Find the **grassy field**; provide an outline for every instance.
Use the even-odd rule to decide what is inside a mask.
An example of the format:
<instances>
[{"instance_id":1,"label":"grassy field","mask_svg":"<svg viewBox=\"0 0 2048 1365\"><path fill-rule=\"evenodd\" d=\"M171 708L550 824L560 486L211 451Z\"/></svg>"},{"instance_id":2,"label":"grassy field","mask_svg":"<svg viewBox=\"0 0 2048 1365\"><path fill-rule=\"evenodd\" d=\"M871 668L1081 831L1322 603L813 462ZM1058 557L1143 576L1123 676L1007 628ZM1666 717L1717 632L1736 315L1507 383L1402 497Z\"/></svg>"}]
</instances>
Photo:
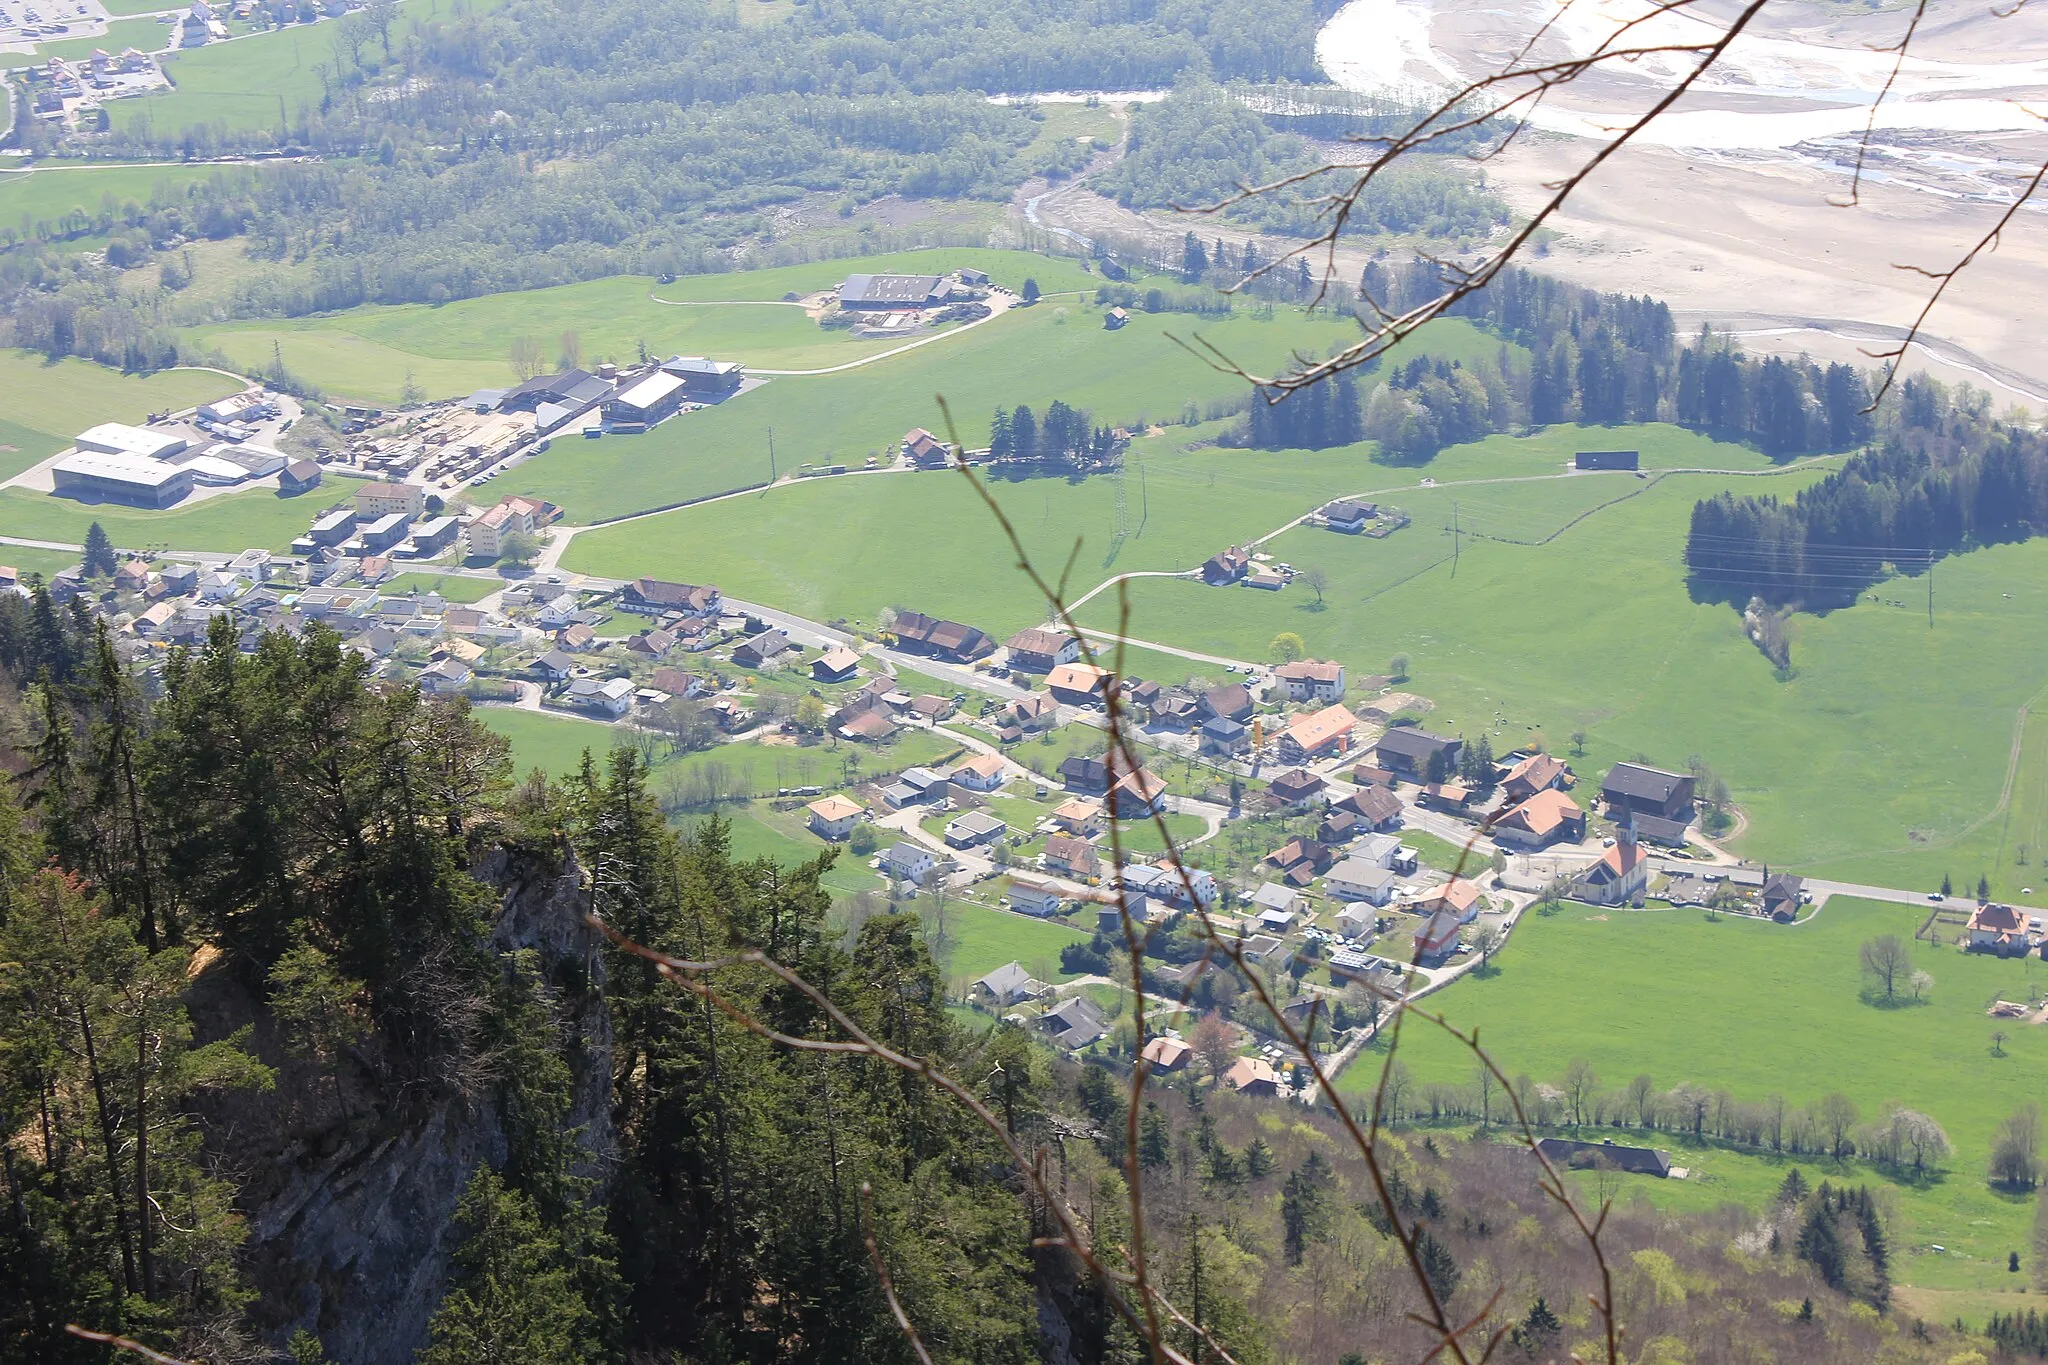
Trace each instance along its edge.
<instances>
[{"instance_id":1,"label":"grassy field","mask_svg":"<svg viewBox=\"0 0 2048 1365\"><path fill-rule=\"evenodd\" d=\"M0 175L0 226L25 231L54 231L63 218L75 208L93 216L132 200L143 207L180 198L182 189L223 174L218 167L142 166L95 167L74 165L45 166L39 169Z\"/></svg>"},{"instance_id":2,"label":"grassy field","mask_svg":"<svg viewBox=\"0 0 2048 1365\"><path fill-rule=\"evenodd\" d=\"M1083 941L1089 936L1064 924L1034 919L1011 912L955 901L947 905L947 936L955 941L943 964L948 983L957 989L1013 960L1019 962L1038 980L1052 982L1071 980L1075 974L1059 970L1059 951L1068 943Z\"/></svg>"},{"instance_id":3,"label":"grassy field","mask_svg":"<svg viewBox=\"0 0 2048 1365\"><path fill-rule=\"evenodd\" d=\"M91 523L99 522L120 548L149 551L168 549L230 552L252 547L284 551L292 539L304 533L316 508L301 499L284 498L268 488L222 495L163 512L109 504L91 505L23 488L0 489L0 534L81 544Z\"/></svg>"},{"instance_id":4,"label":"grassy field","mask_svg":"<svg viewBox=\"0 0 2048 1365\"><path fill-rule=\"evenodd\" d=\"M455 603L474 603L502 586L502 582L496 580L428 572L411 572L398 575L383 586L382 591L387 594L413 591L438 593L447 601Z\"/></svg>"},{"instance_id":5,"label":"grassy field","mask_svg":"<svg viewBox=\"0 0 2048 1365\"><path fill-rule=\"evenodd\" d=\"M1047 303L1014 312L962 337L841 374L781 379L712 409L675 418L649 434L561 444L506 475L507 491L534 493L566 506L573 521L587 522L764 482L770 477L768 429L774 427L777 467L784 473L807 461L859 463L869 455L892 450L910 426L944 427L935 395L948 400L962 440L971 446L985 443L992 410L1022 401L1040 409L1056 398L1091 411L1099 423L1132 424L1142 418L1175 418L1187 402L1225 399L1242 387L1167 339L1198 331L1249 364L1278 364L1291 349L1323 349L1354 329L1289 310L1267 320L1245 314L1204 324L1185 317L1138 315L1121 332L1105 332L1092 305ZM976 517L963 530L983 539L986 523ZM1098 487L1075 500L1107 505Z\"/></svg>"},{"instance_id":6,"label":"grassy field","mask_svg":"<svg viewBox=\"0 0 2048 1365\"><path fill-rule=\"evenodd\" d=\"M235 391L242 386L226 376L200 370L173 370L147 376L133 376L83 360L67 359L51 362L35 352L0 348L0 391L8 395L1 419L20 427L68 440L86 426L105 421L140 422L150 411L179 410Z\"/></svg>"},{"instance_id":7,"label":"grassy field","mask_svg":"<svg viewBox=\"0 0 2048 1365\"><path fill-rule=\"evenodd\" d=\"M1046 289L1092 287L1092 280L1070 263L1009 251L950 250L919 252L733 274L687 277L659 287L649 276L618 277L530 291L489 295L436 306L365 307L308 319L218 324L188 331L195 344L218 349L240 369L269 364L275 347L290 368L337 396L392 403L400 397L408 372L432 396L449 396L516 382L508 354L513 338L530 337L559 359L563 333L575 332L584 361L634 361L639 354L695 354L737 360L754 369L817 369L845 363L903 344L899 339L870 340L823 329L783 297L832 287L853 270L941 271L974 264L1014 288L1031 275Z\"/></svg>"},{"instance_id":8,"label":"grassy field","mask_svg":"<svg viewBox=\"0 0 2048 1365\"><path fill-rule=\"evenodd\" d=\"M1912 942L1922 912L1912 907L1837 898L1816 919L1792 929L1730 917L1710 923L1700 911L1596 912L1585 906L1523 921L1489 979L1468 978L1433 1000L1460 1027L1476 1027L1505 1071L1554 1081L1574 1058L1586 1058L1611 1090L1646 1072L1662 1090L1687 1080L1753 1102L1782 1093L1795 1107L1840 1089L1870 1118L1889 1100L1929 1113L1944 1126L1957 1150L1944 1175L1916 1184L1895 1181L1903 1228L1896 1242L1902 1279L1938 1289L1990 1289L2005 1284L2005 1253L2026 1246L2032 1202L1991 1192L1982 1178L1993 1129L2016 1106L2048 1085L2048 1030L2006 1023L2005 1056L1996 1056L1986 1007L1993 998L2025 1000L2048 982L2040 963L1995 960ZM1879 932L1900 934L1935 982L1928 1004L1884 1010L1859 998L1858 944ZM1817 1164L1714 1151L1700 1161L1707 1181L1656 1186L1657 1196L1679 1202L1757 1201L1793 1163L1814 1171ZM1441 1034L1419 1027L1403 1037L1402 1056L1419 1079L1466 1080L1470 1058ZM1366 1064L1346 1074L1342 1086L1359 1094L1376 1073Z\"/></svg>"}]
</instances>

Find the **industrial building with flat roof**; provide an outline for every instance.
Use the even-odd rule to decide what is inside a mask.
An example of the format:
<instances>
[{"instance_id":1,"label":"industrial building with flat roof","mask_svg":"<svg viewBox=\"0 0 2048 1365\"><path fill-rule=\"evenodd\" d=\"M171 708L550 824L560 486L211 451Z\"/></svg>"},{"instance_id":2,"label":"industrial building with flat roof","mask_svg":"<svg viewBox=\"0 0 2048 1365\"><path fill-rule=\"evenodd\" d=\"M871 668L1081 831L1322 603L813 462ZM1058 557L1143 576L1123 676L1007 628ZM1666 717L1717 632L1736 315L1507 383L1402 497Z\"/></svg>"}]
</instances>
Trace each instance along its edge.
<instances>
[{"instance_id":1,"label":"industrial building with flat roof","mask_svg":"<svg viewBox=\"0 0 2048 1365\"><path fill-rule=\"evenodd\" d=\"M189 443L187 439L177 434L118 423L103 423L90 428L76 437L76 446L81 452L126 456L162 461L185 450Z\"/></svg>"},{"instance_id":2,"label":"industrial building with flat roof","mask_svg":"<svg viewBox=\"0 0 2048 1365\"><path fill-rule=\"evenodd\" d=\"M105 501L158 509L172 507L193 491L194 471L159 460L135 455L83 450L58 462L52 469L54 492L85 501Z\"/></svg>"}]
</instances>

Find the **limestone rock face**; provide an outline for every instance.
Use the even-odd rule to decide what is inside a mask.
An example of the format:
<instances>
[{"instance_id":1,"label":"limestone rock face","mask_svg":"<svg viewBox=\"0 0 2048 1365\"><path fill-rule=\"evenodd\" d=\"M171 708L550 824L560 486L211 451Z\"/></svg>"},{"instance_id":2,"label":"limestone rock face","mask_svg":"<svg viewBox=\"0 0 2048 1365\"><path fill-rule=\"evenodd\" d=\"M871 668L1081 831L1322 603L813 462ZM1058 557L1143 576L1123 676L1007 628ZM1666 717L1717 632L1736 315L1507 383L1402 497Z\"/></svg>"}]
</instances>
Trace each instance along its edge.
<instances>
[{"instance_id":1,"label":"limestone rock face","mask_svg":"<svg viewBox=\"0 0 2048 1365\"><path fill-rule=\"evenodd\" d=\"M337 1365L409 1365L422 1345L448 1275L457 1236L452 1217L459 1197L479 1165L503 1165L507 1136L494 1101L443 1093L405 1099L283 1152L244 1186L251 1229L244 1262L248 1279L273 1309L259 1326L278 1345L302 1328L314 1332ZM572 859L544 867L531 857L496 849L486 854L473 871L501 895L491 943L501 954L531 949L556 1001L575 1084L570 1123L580 1126L587 1160L581 1173L602 1183L614 1162L609 1100L612 1029L601 991L603 967L599 937L584 924L580 870Z\"/></svg>"}]
</instances>

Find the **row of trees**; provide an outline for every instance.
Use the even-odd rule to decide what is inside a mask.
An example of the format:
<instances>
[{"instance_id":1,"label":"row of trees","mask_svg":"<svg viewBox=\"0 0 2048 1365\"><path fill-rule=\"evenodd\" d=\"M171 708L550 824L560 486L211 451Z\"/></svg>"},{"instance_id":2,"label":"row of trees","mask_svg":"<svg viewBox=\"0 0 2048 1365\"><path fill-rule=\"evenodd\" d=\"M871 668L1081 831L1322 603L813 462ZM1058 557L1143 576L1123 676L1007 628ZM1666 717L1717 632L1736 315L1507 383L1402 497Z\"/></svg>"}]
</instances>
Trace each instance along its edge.
<instances>
[{"instance_id":1,"label":"row of trees","mask_svg":"<svg viewBox=\"0 0 2048 1365\"><path fill-rule=\"evenodd\" d=\"M1525 1075L1514 1078L1514 1097L1535 1124L1569 1128L1602 1127L1676 1133L1790 1155L1820 1155L1839 1160L1858 1155L1887 1168L1920 1172L1937 1168L1953 1151L1945 1133L1932 1118L1892 1102L1866 1124L1856 1103L1838 1091L1798 1107L1776 1093L1757 1103L1689 1082L1660 1091L1650 1075L1641 1073L1619 1088L1606 1087L1588 1062L1576 1058L1557 1081L1545 1085ZM1478 1071L1468 1083L1418 1082L1398 1060L1389 1075L1382 1115L1388 1122L1476 1119L1483 1123L1498 1122L1513 1111L1510 1100L1489 1072Z\"/></svg>"},{"instance_id":2,"label":"row of trees","mask_svg":"<svg viewBox=\"0 0 2048 1365\"><path fill-rule=\"evenodd\" d=\"M1047 407L1041 420L1028 405L1019 404L1012 410L996 409L991 420L990 459L1080 465L1098 464L1113 457L1120 443L1109 427L1095 427L1090 413L1054 399Z\"/></svg>"}]
</instances>

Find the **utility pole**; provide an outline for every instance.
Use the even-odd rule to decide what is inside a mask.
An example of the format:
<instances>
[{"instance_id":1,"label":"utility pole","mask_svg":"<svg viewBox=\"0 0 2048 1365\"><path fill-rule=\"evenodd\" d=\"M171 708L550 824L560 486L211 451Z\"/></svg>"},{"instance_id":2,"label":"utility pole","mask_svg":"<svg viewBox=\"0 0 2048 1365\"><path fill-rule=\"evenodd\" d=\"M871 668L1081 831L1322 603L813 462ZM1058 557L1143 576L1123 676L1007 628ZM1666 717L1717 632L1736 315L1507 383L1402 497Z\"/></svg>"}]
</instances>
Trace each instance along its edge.
<instances>
[{"instance_id":1,"label":"utility pole","mask_svg":"<svg viewBox=\"0 0 2048 1365\"><path fill-rule=\"evenodd\" d=\"M1453 529L1454 545L1452 578L1455 579L1458 567L1461 539L1458 518L1458 504L1454 499L1453 506Z\"/></svg>"},{"instance_id":2,"label":"utility pole","mask_svg":"<svg viewBox=\"0 0 2048 1365\"><path fill-rule=\"evenodd\" d=\"M1927 575L1928 583L1928 600L1927 604L1928 622L1930 630L1934 627L1934 579L1935 559L1931 552Z\"/></svg>"},{"instance_id":3,"label":"utility pole","mask_svg":"<svg viewBox=\"0 0 2048 1365\"><path fill-rule=\"evenodd\" d=\"M777 477L776 468L776 460L772 425L767 430L768 451L771 465L771 483L775 482Z\"/></svg>"}]
</instances>

